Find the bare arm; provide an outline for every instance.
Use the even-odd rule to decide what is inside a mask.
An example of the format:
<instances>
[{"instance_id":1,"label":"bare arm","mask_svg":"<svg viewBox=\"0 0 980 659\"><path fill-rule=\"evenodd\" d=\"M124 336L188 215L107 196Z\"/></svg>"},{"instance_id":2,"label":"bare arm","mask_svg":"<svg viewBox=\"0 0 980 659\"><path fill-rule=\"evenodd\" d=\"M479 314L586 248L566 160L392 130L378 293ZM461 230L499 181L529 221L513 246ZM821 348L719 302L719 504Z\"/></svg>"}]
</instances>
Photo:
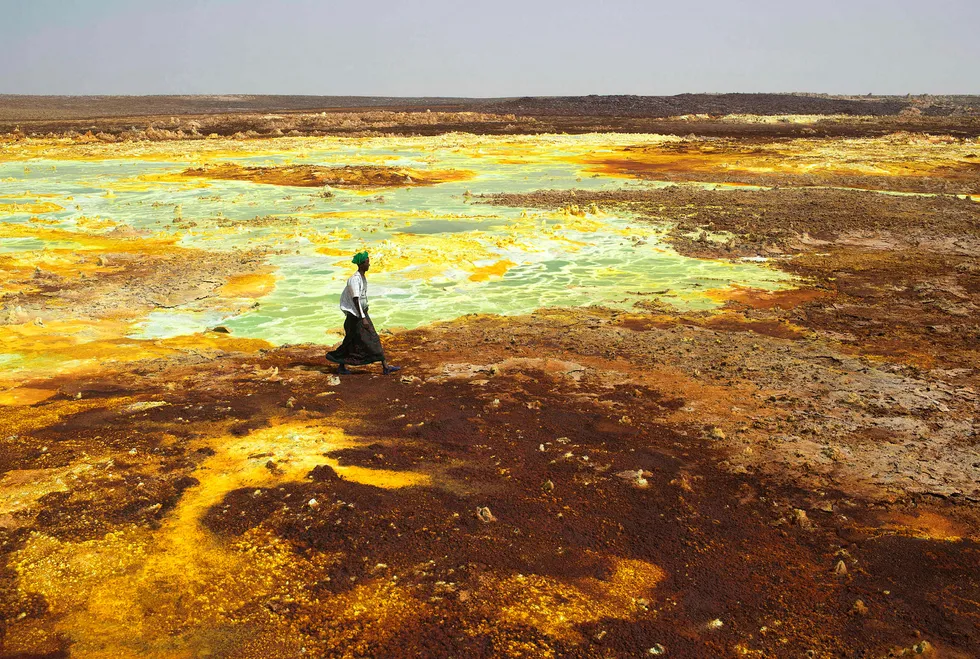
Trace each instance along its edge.
<instances>
[{"instance_id":1,"label":"bare arm","mask_svg":"<svg viewBox=\"0 0 980 659\"><path fill-rule=\"evenodd\" d=\"M364 325L367 326L368 324L368 317L366 312L362 306L361 302L359 297L353 297L353 301L355 308L359 313L359 317L361 318Z\"/></svg>"}]
</instances>

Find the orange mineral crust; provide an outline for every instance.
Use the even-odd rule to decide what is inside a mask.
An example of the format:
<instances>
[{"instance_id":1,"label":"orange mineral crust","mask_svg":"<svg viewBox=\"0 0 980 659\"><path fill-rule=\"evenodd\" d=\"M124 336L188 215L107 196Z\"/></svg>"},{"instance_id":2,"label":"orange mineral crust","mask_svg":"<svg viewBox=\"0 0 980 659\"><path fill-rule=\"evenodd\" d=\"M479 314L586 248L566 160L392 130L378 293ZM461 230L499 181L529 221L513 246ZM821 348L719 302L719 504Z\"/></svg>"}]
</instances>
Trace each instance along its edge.
<instances>
[{"instance_id":1,"label":"orange mineral crust","mask_svg":"<svg viewBox=\"0 0 980 659\"><path fill-rule=\"evenodd\" d=\"M772 143L747 144L743 142L694 140L622 147L608 153L585 156L581 161L587 172L666 181L696 181L754 185L830 186L903 191L977 193L980 189L980 164L976 160L977 145L970 140L933 141L922 136L897 134L877 139L827 140L809 139Z\"/></svg>"},{"instance_id":2,"label":"orange mineral crust","mask_svg":"<svg viewBox=\"0 0 980 659\"><path fill-rule=\"evenodd\" d=\"M182 176L210 179L244 181L273 185L309 187L370 188L403 187L432 185L453 181L465 181L472 177L472 173L460 170L417 170L378 166L325 167L310 165L271 167L247 167L232 163L222 163L184 170Z\"/></svg>"}]
</instances>

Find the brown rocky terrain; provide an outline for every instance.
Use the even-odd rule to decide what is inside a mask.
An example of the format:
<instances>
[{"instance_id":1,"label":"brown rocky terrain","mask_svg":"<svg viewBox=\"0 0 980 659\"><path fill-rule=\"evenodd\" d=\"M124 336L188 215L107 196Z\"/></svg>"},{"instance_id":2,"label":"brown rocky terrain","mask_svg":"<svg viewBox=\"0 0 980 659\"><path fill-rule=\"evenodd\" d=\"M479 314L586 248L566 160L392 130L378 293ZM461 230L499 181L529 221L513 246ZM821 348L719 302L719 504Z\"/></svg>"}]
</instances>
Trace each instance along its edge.
<instances>
[{"instance_id":1,"label":"brown rocky terrain","mask_svg":"<svg viewBox=\"0 0 980 659\"><path fill-rule=\"evenodd\" d=\"M980 103L977 96L847 97L805 94L684 94L675 96L622 96L536 97L504 99L271 96L229 95L221 96L77 97L0 95L0 134L79 137L89 133L105 141L130 140L202 139L210 135L250 138L286 135L434 135L454 131L488 134L639 132L678 135L698 134L725 137L875 136L904 131L975 137L980 135ZM825 117L813 123L798 123L779 116L802 115ZM752 117L774 120L746 120ZM724 120L733 115L740 120Z\"/></svg>"}]
</instances>

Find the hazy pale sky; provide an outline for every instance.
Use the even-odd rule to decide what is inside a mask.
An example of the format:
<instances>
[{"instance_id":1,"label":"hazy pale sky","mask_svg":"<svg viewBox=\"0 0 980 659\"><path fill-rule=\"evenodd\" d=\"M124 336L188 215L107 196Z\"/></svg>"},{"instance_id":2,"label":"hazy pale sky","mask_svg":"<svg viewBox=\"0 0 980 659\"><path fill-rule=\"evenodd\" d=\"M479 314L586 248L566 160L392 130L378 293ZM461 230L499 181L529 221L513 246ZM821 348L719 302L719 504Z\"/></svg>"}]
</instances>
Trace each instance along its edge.
<instances>
[{"instance_id":1,"label":"hazy pale sky","mask_svg":"<svg viewBox=\"0 0 980 659\"><path fill-rule=\"evenodd\" d=\"M313 0L0 0L0 93L47 94L183 94L238 93L408 96L485 96L800 91L861 94L980 93L980 0L564 0L560 1L370 0L365 2Z\"/></svg>"}]
</instances>

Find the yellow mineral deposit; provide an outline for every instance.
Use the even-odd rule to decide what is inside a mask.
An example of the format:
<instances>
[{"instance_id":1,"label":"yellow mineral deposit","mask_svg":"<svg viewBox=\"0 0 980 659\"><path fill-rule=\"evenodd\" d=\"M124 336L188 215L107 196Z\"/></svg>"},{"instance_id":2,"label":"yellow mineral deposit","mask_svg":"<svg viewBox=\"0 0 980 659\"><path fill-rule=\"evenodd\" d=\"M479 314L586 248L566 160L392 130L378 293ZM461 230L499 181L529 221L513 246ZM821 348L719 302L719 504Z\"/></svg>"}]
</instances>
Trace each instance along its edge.
<instances>
[{"instance_id":1,"label":"yellow mineral deposit","mask_svg":"<svg viewBox=\"0 0 980 659\"><path fill-rule=\"evenodd\" d=\"M480 265L477 263L475 268L469 276L470 281L485 281L493 277L502 277L508 270L517 264L508 259L502 259L486 265Z\"/></svg>"},{"instance_id":2,"label":"yellow mineral deposit","mask_svg":"<svg viewBox=\"0 0 980 659\"><path fill-rule=\"evenodd\" d=\"M19 203L6 203L0 198L0 215L10 215L23 213L38 214L43 214L56 212L64 210L63 207L53 202Z\"/></svg>"},{"instance_id":3,"label":"yellow mineral deposit","mask_svg":"<svg viewBox=\"0 0 980 659\"><path fill-rule=\"evenodd\" d=\"M0 407L9 406L30 406L50 398L57 393L55 390L38 388L26 387L21 386L5 391L0 391Z\"/></svg>"},{"instance_id":4,"label":"yellow mineral deposit","mask_svg":"<svg viewBox=\"0 0 980 659\"><path fill-rule=\"evenodd\" d=\"M240 140L227 138L193 141L132 141L109 143L36 138L4 143L3 161L20 162L38 159L88 161L139 159L146 162L193 162L208 166L230 160L246 158L255 161L261 158L269 158L262 166L281 165L283 156L298 161L325 147L330 147L334 155L318 156L317 161L333 166L343 166L351 161L346 151L363 149L368 152L357 154L357 161L385 167L401 159L400 152L412 153L421 150L436 150L505 163L527 163L549 158L562 159L569 144L577 151L582 147L600 153L638 143L659 143L680 142L681 138L657 135L597 134L578 136L543 135L485 136L453 133L434 137L367 137L361 138L313 137ZM390 155L369 152L383 147Z\"/></svg>"},{"instance_id":5,"label":"yellow mineral deposit","mask_svg":"<svg viewBox=\"0 0 980 659\"><path fill-rule=\"evenodd\" d=\"M127 192L148 192L164 188L174 191L188 191L204 189L210 187L206 179L194 178L189 178L178 173L170 172L163 173L143 174L135 176L115 179L110 182L95 180L87 182L93 187L100 187L113 194Z\"/></svg>"},{"instance_id":6,"label":"yellow mineral deposit","mask_svg":"<svg viewBox=\"0 0 980 659\"><path fill-rule=\"evenodd\" d=\"M797 139L779 145L751 146L726 142L714 143L699 141L677 143L645 144L638 140L636 144L618 148L606 153L572 157L573 161L582 163L589 173L646 178L654 178L667 173L675 180L684 180L685 173L699 181L698 174L734 174L763 175L768 174L891 177L937 177L976 181L977 167L970 159L976 148L965 141L938 144L896 135L886 137L842 140L826 139Z\"/></svg>"},{"instance_id":7,"label":"yellow mineral deposit","mask_svg":"<svg viewBox=\"0 0 980 659\"><path fill-rule=\"evenodd\" d=\"M261 298L268 294L274 289L277 279L276 275L271 272L257 272L248 274L233 276L217 291L220 296L226 298Z\"/></svg>"},{"instance_id":8,"label":"yellow mineral deposit","mask_svg":"<svg viewBox=\"0 0 980 659\"><path fill-rule=\"evenodd\" d=\"M900 513L889 513L884 516L884 528L899 533L911 535L915 537L927 539L954 542L967 538L974 541L978 539L976 535L971 534L969 527L937 512L929 511L922 511L915 515Z\"/></svg>"},{"instance_id":9,"label":"yellow mineral deposit","mask_svg":"<svg viewBox=\"0 0 980 659\"><path fill-rule=\"evenodd\" d=\"M326 649L342 651L368 643L380 643L396 637L400 630L430 614L431 607L424 601L414 596L410 589L399 586L390 581L378 579L366 584L358 585L349 591L331 598L327 609L320 613L320 619L329 626L331 634Z\"/></svg>"},{"instance_id":10,"label":"yellow mineral deposit","mask_svg":"<svg viewBox=\"0 0 980 659\"><path fill-rule=\"evenodd\" d=\"M332 465L342 478L374 487L393 488L429 485L428 474L343 467L323 454L360 443L327 425L298 422L276 423L244 437L222 436L201 440L201 446L216 451L193 472L199 483L187 489L158 530L134 527L110 533L104 537L75 543L35 532L11 562L18 575L21 592L43 594L55 619L41 631L27 623L12 626L7 636L7 649L37 647L38 634L71 639L74 657L196 657L259 644L257 638L243 639L235 630L249 628L249 635L280 645L301 645L302 633L285 631L273 624L269 610L260 605L273 596L301 600L307 596L304 585L317 579L330 555L298 556L286 542L255 528L234 542L217 538L202 525L203 516L233 491L245 489L260 497L265 489L300 480L317 465ZM48 484L26 492L24 473L0 484L0 515L19 508L27 496L36 498L41 490L55 491L71 468L44 475ZM371 607L392 608L397 599L368 588L340 597L342 603L363 597ZM311 506L307 501L295 501L296 508ZM278 466L274 471L265 466L270 459Z\"/></svg>"},{"instance_id":11,"label":"yellow mineral deposit","mask_svg":"<svg viewBox=\"0 0 980 659\"><path fill-rule=\"evenodd\" d=\"M133 232L105 233L94 233L34 226L29 224L3 223L0 227L0 239L32 239L58 249L83 250L93 250L97 252L150 253L171 250L180 237L159 233L154 234Z\"/></svg>"},{"instance_id":12,"label":"yellow mineral deposit","mask_svg":"<svg viewBox=\"0 0 980 659\"><path fill-rule=\"evenodd\" d=\"M518 236L510 237L494 237L489 240L482 240L478 232L471 232L475 235L445 234L417 235L401 233L394 235L379 247L376 259L372 260L372 268L377 267L378 272L398 272L404 277L432 281L456 279L458 273L464 273L467 278L484 270L477 263L489 263L507 260L497 258L500 250L513 250L528 254L537 250L533 243ZM479 278L472 281L486 281Z\"/></svg>"},{"instance_id":13,"label":"yellow mineral deposit","mask_svg":"<svg viewBox=\"0 0 980 659\"><path fill-rule=\"evenodd\" d=\"M492 587L498 594L501 604L498 618L505 622L533 627L545 634L578 642L583 640L578 629L580 625L605 619L629 619L641 611L638 600L652 597L655 588L667 575L656 565L640 560L612 558L614 569L612 576L607 580L587 578L569 582L540 575L514 575L493 583Z\"/></svg>"},{"instance_id":14,"label":"yellow mineral deposit","mask_svg":"<svg viewBox=\"0 0 980 659\"><path fill-rule=\"evenodd\" d=\"M52 321L40 325L32 322L0 325L0 354L7 357L4 368L0 375L0 405L29 405L32 398L39 398L44 387L30 386L22 390L19 385L26 382L39 382L56 375L95 375L116 363L130 362L185 353L189 350L206 353L211 350L238 350L250 352L270 346L266 341L231 337L217 333L198 336L182 336L153 340L133 340L125 337L133 328L132 323L103 320L102 321Z\"/></svg>"}]
</instances>

